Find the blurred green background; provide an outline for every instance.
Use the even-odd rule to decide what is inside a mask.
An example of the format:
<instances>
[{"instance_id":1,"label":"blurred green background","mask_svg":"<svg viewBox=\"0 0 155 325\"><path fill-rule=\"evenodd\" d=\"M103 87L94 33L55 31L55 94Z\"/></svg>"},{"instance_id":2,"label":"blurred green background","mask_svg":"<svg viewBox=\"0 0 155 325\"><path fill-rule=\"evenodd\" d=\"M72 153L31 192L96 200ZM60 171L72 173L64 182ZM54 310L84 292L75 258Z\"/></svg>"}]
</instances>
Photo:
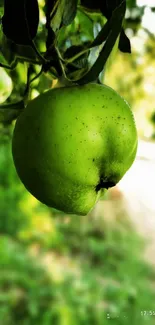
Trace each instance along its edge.
<instances>
[{"instance_id":1,"label":"blurred green background","mask_svg":"<svg viewBox=\"0 0 155 325\"><path fill-rule=\"evenodd\" d=\"M0 325L95 325L111 324L120 325L155 324L155 273L154 258L147 260L145 254L147 241L134 224L122 191L118 188L109 191L103 201L97 205L88 216L72 216L63 214L40 203L27 192L17 176L13 163L11 152L11 140L15 121L10 123L13 112L8 110L7 116L3 107L0 111L1 122L0 127ZM118 52L112 60L108 62L104 77L105 82L119 92L131 104L136 121L140 140L153 143L155 136L155 80L154 76L155 66L155 8L150 2L147 7L145 1L128 1L125 25L126 32L131 41L132 49L132 55ZM25 64L20 62L14 70L9 72L0 67L0 103L19 100L23 93L26 77ZM72 25L66 28L65 35L60 35L61 46L66 46L81 37L88 40L100 29L100 22L97 16L94 24L90 18L80 12ZM48 74L43 74L31 84L31 98L37 96L45 86L52 87L52 80ZM38 36L38 45L43 51L42 28L40 24ZM144 210L142 204L138 215L133 208L134 218L140 218ZM40 70L37 65L31 65L31 76ZM44 24L44 16L41 10L41 25ZM67 38L68 34L68 44L63 44L63 37ZM146 185L141 181L140 188ZM45 3L40 1L41 9ZM80 37L77 31L80 27ZM149 223L149 211L147 217Z\"/></svg>"}]
</instances>

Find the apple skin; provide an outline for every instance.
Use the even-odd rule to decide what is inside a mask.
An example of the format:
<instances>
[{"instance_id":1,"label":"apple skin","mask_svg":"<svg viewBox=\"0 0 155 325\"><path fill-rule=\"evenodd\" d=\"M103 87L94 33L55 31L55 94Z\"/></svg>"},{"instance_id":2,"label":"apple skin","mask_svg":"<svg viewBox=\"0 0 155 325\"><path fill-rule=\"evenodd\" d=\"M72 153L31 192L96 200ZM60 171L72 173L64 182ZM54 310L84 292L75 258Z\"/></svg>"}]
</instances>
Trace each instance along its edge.
<instances>
[{"instance_id":1,"label":"apple skin","mask_svg":"<svg viewBox=\"0 0 155 325\"><path fill-rule=\"evenodd\" d=\"M29 102L27 106L17 119L14 131L12 145L12 152L15 166L18 174L21 180L30 193L43 203L66 213L70 213L80 215L86 215L94 206L100 197L110 187L115 186L130 167L134 161L137 149L137 132L132 112L126 101L112 89L108 86L91 83L85 85L51 89Z\"/></svg>"}]
</instances>

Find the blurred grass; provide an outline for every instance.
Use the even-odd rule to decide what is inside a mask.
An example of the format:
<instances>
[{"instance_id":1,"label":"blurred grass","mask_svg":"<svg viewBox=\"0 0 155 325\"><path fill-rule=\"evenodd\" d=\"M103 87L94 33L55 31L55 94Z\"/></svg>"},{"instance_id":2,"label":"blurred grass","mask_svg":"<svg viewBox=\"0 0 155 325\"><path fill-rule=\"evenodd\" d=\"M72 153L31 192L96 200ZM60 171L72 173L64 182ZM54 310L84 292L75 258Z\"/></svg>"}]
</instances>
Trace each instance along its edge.
<instances>
[{"instance_id":1,"label":"blurred grass","mask_svg":"<svg viewBox=\"0 0 155 325\"><path fill-rule=\"evenodd\" d=\"M144 311L154 311L155 289L155 270L143 260L144 242L135 231L126 216L122 213L112 224L99 215L90 214L84 217L70 216L48 208L40 203L29 194L19 180L12 162L11 149L11 129L1 127L0 154L0 264L0 325L30 325L34 324L41 325L94 325L113 324L117 325L142 324L154 325L154 316L144 316Z\"/></svg>"}]
</instances>

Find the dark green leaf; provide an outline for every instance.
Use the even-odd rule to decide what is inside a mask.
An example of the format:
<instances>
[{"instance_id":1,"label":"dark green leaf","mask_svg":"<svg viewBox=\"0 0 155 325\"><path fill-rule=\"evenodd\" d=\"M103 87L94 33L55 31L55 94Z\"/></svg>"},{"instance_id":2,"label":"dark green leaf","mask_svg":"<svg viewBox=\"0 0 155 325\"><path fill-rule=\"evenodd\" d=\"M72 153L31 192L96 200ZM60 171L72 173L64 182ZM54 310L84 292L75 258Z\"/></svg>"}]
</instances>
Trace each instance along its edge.
<instances>
[{"instance_id":1,"label":"dark green leaf","mask_svg":"<svg viewBox=\"0 0 155 325\"><path fill-rule=\"evenodd\" d=\"M54 14L55 14L57 7L57 0L46 0L45 2L45 6L46 22L46 27L48 31L46 42L46 44L47 50L54 42L55 38L55 34L52 28L51 27L51 19Z\"/></svg>"},{"instance_id":2,"label":"dark green leaf","mask_svg":"<svg viewBox=\"0 0 155 325\"><path fill-rule=\"evenodd\" d=\"M16 48L16 44L14 43L3 34L1 42L1 52L4 57L6 61L10 65L15 61L16 57L15 52ZM3 62L2 60L1 63Z\"/></svg>"},{"instance_id":3,"label":"dark green leaf","mask_svg":"<svg viewBox=\"0 0 155 325\"><path fill-rule=\"evenodd\" d=\"M63 0L64 2L64 9L62 19L62 23L63 25L67 25L71 24L75 17L77 9L78 0Z\"/></svg>"},{"instance_id":4,"label":"dark green leaf","mask_svg":"<svg viewBox=\"0 0 155 325\"><path fill-rule=\"evenodd\" d=\"M58 4L56 12L52 18L51 23L51 27L55 33L61 26L63 26L71 24L75 17L77 9L78 0L60 0Z\"/></svg>"},{"instance_id":5,"label":"dark green leaf","mask_svg":"<svg viewBox=\"0 0 155 325\"><path fill-rule=\"evenodd\" d=\"M136 0L127 0L127 7L131 8L136 7Z\"/></svg>"},{"instance_id":6,"label":"dark green leaf","mask_svg":"<svg viewBox=\"0 0 155 325\"><path fill-rule=\"evenodd\" d=\"M121 31L119 43L119 47L120 51L124 52L125 53L131 53L131 46L130 41L126 35L123 29Z\"/></svg>"},{"instance_id":7,"label":"dark green leaf","mask_svg":"<svg viewBox=\"0 0 155 325\"><path fill-rule=\"evenodd\" d=\"M104 16L108 19L112 16L113 11L122 3L122 0L102 0L104 1L100 1L100 9ZM124 1L126 4L126 0Z\"/></svg>"},{"instance_id":8,"label":"dark green leaf","mask_svg":"<svg viewBox=\"0 0 155 325\"><path fill-rule=\"evenodd\" d=\"M23 100L20 101L16 103L8 104L1 104L0 107L0 123L8 124L12 122L12 120L16 119L21 112L24 107L25 107L24 102Z\"/></svg>"},{"instance_id":9,"label":"dark green leaf","mask_svg":"<svg viewBox=\"0 0 155 325\"><path fill-rule=\"evenodd\" d=\"M119 6L122 1L123 0L106 0L108 1L104 1L100 2L100 7L101 11L106 18L109 19L111 16L114 10ZM126 35L123 29L122 30L120 35L119 48L122 52L128 53L131 53L131 48L130 41ZM135 0L131 2L134 3L135 1ZM125 3L126 5L126 1L124 1Z\"/></svg>"},{"instance_id":10,"label":"dark green leaf","mask_svg":"<svg viewBox=\"0 0 155 325\"><path fill-rule=\"evenodd\" d=\"M100 1L102 0L94 0L96 1L92 0L81 0L81 6L82 6L87 10L93 12L98 12L100 9Z\"/></svg>"},{"instance_id":11,"label":"dark green leaf","mask_svg":"<svg viewBox=\"0 0 155 325\"><path fill-rule=\"evenodd\" d=\"M94 47L96 47L102 44L103 44L104 40L105 42L109 34L111 27L111 21L107 21L103 28L101 30L98 34L96 38L95 38L93 42L87 42L87 45L85 46L76 46L77 50L76 52L75 47L74 48L74 54L71 50L70 52L70 48L68 49L67 50L67 54L69 51L70 56L67 56L67 60L68 62L72 62L86 53L88 53L88 51ZM72 52L72 57L71 55Z\"/></svg>"},{"instance_id":12,"label":"dark green leaf","mask_svg":"<svg viewBox=\"0 0 155 325\"><path fill-rule=\"evenodd\" d=\"M55 32L60 29L61 24L62 20L63 13L64 9L64 5L63 1L65 0L61 0L60 2L59 0L59 4L56 7L53 13L50 18L50 26L54 32Z\"/></svg>"},{"instance_id":13,"label":"dark green leaf","mask_svg":"<svg viewBox=\"0 0 155 325\"><path fill-rule=\"evenodd\" d=\"M15 1L9 0L4 0L4 14L2 18L2 25L4 34L11 40L18 44L24 45L28 45L31 44L31 40L36 36L38 27L39 19L39 12L38 1L36 0L13 0Z\"/></svg>"},{"instance_id":14,"label":"dark green leaf","mask_svg":"<svg viewBox=\"0 0 155 325\"><path fill-rule=\"evenodd\" d=\"M88 42L85 43L87 44L79 45L74 45L67 49L64 54L64 58L65 60L73 57L74 56L75 56L81 52L81 55L82 56L77 56L79 57L77 58L82 57L86 55L86 52L84 53L80 51L84 50L86 46L87 48L88 46ZM88 50L87 52L87 56L89 54ZM90 45L90 42L89 43Z\"/></svg>"},{"instance_id":15,"label":"dark green leaf","mask_svg":"<svg viewBox=\"0 0 155 325\"><path fill-rule=\"evenodd\" d=\"M118 36L121 31L123 18L124 18L126 6L125 5L125 1L123 1L119 7L115 9L110 19L103 28L103 31L105 27L105 36L106 36L108 32L108 36L104 45L96 61L89 71L81 79L77 80L78 84L84 84L90 82L91 82L97 79L100 73L103 69L106 62L117 39ZM96 42L96 39L93 43L98 44L98 39Z\"/></svg>"},{"instance_id":16,"label":"dark green leaf","mask_svg":"<svg viewBox=\"0 0 155 325\"><path fill-rule=\"evenodd\" d=\"M51 46L52 46L55 40L55 34L51 27L49 25L48 29L48 33L46 41L46 48L49 49L50 47Z\"/></svg>"},{"instance_id":17,"label":"dark green leaf","mask_svg":"<svg viewBox=\"0 0 155 325\"><path fill-rule=\"evenodd\" d=\"M53 15L56 8L57 8L57 4L55 3L58 3L58 0L45 0L45 9L46 17L49 17Z\"/></svg>"}]
</instances>

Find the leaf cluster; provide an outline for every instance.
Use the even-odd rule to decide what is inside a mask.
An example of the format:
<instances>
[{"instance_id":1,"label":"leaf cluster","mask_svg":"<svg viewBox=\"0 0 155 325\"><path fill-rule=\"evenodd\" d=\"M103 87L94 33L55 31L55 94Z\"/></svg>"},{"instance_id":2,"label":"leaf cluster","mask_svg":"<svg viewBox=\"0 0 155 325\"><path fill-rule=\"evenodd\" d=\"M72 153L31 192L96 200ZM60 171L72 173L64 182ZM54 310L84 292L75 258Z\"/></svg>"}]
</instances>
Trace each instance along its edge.
<instances>
[{"instance_id":1,"label":"leaf cluster","mask_svg":"<svg viewBox=\"0 0 155 325\"><path fill-rule=\"evenodd\" d=\"M72 0L55 0L51 1L47 0L42 4L36 0L31 1L27 0L17 1L5 0L3 10L4 11L1 19L2 25L2 32L3 36L2 45L9 45L10 50L13 54L10 60L10 66L1 61L1 66L12 69L16 67L17 63L23 55L22 61L31 61L42 66L42 72L50 71L53 76L58 78L62 76L76 83L87 83L96 80L103 69L105 64L116 41L117 37L120 37L119 48L125 52L130 52L130 43L123 30L122 25L125 14L126 6L126 1L122 0L108 1L96 2L100 24L100 31L96 37L92 36L89 40L79 40L78 44L74 44L68 47L62 46L61 37L63 32L73 29L75 35L77 32L77 27L81 29L81 22L79 18L81 12L83 16L83 22L86 28L85 18L92 21L92 29L94 24L98 19L89 16L89 9L96 11L92 6L93 2ZM94 67L89 67L89 53L95 47L100 47L99 54ZM37 47L37 37L39 33L39 28L43 34L44 50L42 54ZM41 8L44 12L45 24L41 20ZM8 58L3 48L2 53L5 59L9 59ZM67 38L62 41L67 43ZM69 32L66 36L70 37ZM92 68L93 72L89 73Z\"/></svg>"},{"instance_id":2,"label":"leaf cluster","mask_svg":"<svg viewBox=\"0 0 155 325\"><path fill-rule=\"evenodd\" d=\"M107 61L114 47L118 47L120 51L131 53L130 41L126 35L123 25L125 20L126 6L132 6L131 1L121 0L108 0L104 1L96 0L20 0L5 0L0 3L1 26L0 37L0 66L4 68L8 73L13 81L14 86L10 96L0 108L4 111L2 123L8 120L7 113L12 116L11 120L15 119L28 102L31 90L37 78L49 88L53 79L60 79L67 84L83 84L91 82L100 82L100 75L104 72ZM25 80L14 75L19 75L19 66L24 65L25 71ZM43 74L50 82L42 82L44 79ZM41 91L45 90L42 87Z\"/></svg>"}]
</instances>

